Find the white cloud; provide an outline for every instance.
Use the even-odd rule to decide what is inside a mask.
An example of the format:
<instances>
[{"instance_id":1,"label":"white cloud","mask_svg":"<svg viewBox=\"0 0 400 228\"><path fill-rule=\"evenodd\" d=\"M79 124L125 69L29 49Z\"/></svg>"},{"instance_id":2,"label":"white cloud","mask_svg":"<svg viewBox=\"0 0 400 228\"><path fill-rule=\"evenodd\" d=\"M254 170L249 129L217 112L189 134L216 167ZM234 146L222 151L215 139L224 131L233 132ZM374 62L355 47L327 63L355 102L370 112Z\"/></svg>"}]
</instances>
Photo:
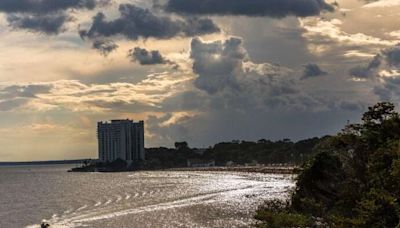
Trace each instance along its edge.
<instances>
[{"instance_id":1,"label":"white cloud","mask_svg":"<svg viewBox=\"0 0 400 228\"><path fill-rule=\"evenodd\" d=\"M303 35L307 38L311 39L316 36L319 36L331 39L333 41L340 43L340 45L379 45L390 46L395 45L398 41L386 40L376 37L371 36L361 33L356 33L352 34L343 31L340 27L342 25L342 21L338 19L326 20L318 18L307 18L305 19L300 19L301 25L307 32Z\"/></svg>"},{"instance_id":2,"label":"white cloud","mask_svg":"<svg viewBox=\"0 0 400 228\"><path fill-rule=\"evenodd\" d=\"M398 39L400 39L400 30L395 30L397 31L393 31L388 33L387 34Z\"/></svg>"},{"instance_id":3,"label":"white cloud","mask_svg":"<svg viewBox=\"0 0 400 228\"><path fill-rule=\"evenodd\" d=\"M344 55L346 57L350 57L348 58L355 57L366 58L370 58L374 56L374 54L367 53L355 50L351 50L347 51Z\"/></svg>"},{"instance_id":4,"label":"white cloud","mask_svg":"<svg viewBox=\"0 0 400 228\"><path fill-rule=\"evenodd\" d=\"M363 6L363 8L384 8L391 7L400 6L400 0L379 0L381 1L377 1L369 3Z\"/></svg>"},{"instance_id":5,"label":"white cloud","mask_svg":"<svg viewBox=\"0 0 400 228\"><path fill-rule=\"evenodd\" d=\"M26 98L26 102L15 104L10 109L18 108L22 111L29 107L31 111L46 111L54 109L66 108L75 111L94 111L94 112L111 110L116 112L124 110L130 106L134 110L135 105L140 110L144 108L159 107L163 100L173 95L178 92L184 91L187 86L185 86L192 78L192 76L165 72L163 73L156 73L148 75L145 79L138 83L124 83L120 82L104 84L85 84L77 80L62 80L50 82L32 83L3 83L0 92L0 98L3 93L3 101L14 100L22 96L8 90L22 90L19 88L24 88L30 86L45 86L49 88L49 91L37 92L32 97ZM118 107L123 110L112 110Z\"/></svg>"}]
</instances>

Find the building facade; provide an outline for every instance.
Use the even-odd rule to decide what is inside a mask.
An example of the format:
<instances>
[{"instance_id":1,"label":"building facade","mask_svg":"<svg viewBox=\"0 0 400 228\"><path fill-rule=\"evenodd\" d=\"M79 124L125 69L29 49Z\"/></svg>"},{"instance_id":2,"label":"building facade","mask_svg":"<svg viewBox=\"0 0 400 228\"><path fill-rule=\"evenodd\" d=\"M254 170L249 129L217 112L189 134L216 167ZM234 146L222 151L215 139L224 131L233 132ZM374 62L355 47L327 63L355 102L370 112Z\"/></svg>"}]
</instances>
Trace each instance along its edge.
<instances>
[{"instance_id":1,"label":"building facade","mask_svg":"<svg viewBox=\"0 0 400 228\"><path fill-rule=\"evenodd\" d=\"M129 163L141 161L145 159L144 142L144 121L134 122L128 119L125 120L112 120L109 122L98 122L97 127L98 146L99 158L100 162L111 162L119 158Z\"/></svg>"}]
</instances>

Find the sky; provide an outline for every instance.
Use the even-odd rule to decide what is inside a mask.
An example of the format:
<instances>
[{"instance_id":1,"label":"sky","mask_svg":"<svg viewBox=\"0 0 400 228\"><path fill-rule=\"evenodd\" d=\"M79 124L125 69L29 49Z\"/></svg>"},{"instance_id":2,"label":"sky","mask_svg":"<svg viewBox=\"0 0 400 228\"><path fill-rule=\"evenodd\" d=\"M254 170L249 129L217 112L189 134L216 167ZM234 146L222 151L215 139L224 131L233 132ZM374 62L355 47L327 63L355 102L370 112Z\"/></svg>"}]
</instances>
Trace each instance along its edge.
<instances>
[{"instance_id":1,"label":"sky","mask_svg":"<svg viewBox=\"0 0 400 228\"><path fill-rule=\"evenodd\" d=\"M368 106L380 101L390 101L398 105L400 98L400 25L396 22L400 15L400 0L231 0L0 0L0 161L52 160L97 157L96 122L105 120L122 119L145 120L145 147L172 146L175 141L187 141L191 147L206 147L222 141L271 139L275 140L287 138L294 140L337 133L348 121L357 122Z\"/></svg>"}]
</instances>

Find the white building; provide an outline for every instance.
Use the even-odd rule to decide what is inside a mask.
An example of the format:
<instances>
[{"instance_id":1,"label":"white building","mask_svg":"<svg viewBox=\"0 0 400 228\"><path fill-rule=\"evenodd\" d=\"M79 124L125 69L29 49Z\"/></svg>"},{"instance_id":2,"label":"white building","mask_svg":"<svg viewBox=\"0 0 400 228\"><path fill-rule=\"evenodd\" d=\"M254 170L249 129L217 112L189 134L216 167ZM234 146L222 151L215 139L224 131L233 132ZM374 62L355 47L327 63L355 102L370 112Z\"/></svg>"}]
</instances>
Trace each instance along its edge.
<instances>
[{"instance_id":1,"label":"white building","mask_svg":"<svg viewBox=\"0 0 400 228\"><path fill-rule=\"evenodd\" d=\"M129 163L140 161L145 159L144 142L144 121L134 122L128 119L125 120L111 120L111 122L98 122L97 129L98 144L99 160L102 162L111 162L119 158Z\"/></svg>"}]
</instances>

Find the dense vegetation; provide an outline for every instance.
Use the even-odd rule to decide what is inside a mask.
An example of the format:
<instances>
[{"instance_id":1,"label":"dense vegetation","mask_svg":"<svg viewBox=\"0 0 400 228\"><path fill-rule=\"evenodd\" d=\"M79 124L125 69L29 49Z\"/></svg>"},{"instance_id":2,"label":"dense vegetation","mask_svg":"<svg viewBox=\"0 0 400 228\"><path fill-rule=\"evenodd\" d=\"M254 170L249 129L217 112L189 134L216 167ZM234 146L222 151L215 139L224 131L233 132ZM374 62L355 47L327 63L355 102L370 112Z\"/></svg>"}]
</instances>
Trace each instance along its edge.
<instances>
[{"instance_id":1,"label":"dense vegetation","mask_svg":"<svg viewBox=\"0 0 400 228\"><path fill-rule=\"evenodd\" d=\"M215 160L216 165L224 166L229 162L236 164L243 165L247 163L270 164L282 163L291 164L301 164L312 156L314 147L323 139L330 138L327 136L323 138L314 138L293 142L287 139L277 141L273 141L262 139L256 142L235 140L231 142L227 142L219 143L207 149L203 150L194 148L190 148L186 142L179 142L175 143L175 148L166 148L162 147L158 148L146 148L146 167L153 168L185 167L187 159Z\"/></svg>"},{"instance_id":2,"label":"dense vegetation","mask_svg":"<svg viewBox=\"0 0 400 228\"><path fill-rule=\"evenodd\" d=\"M298 180L290 202L284 202L274 201L268 202L257 211L256 218L260 220L259 227L310 227L314 226L331 227L400 227L399 219L400 215L400 116L394 110L394 104L383 102L369 108L363 116L361 124L350 124L336 136L327 138L319 143L313 150L317 153L314 158L304 164L302 173L298 176Z\"/></svg>"}]
</instances>

